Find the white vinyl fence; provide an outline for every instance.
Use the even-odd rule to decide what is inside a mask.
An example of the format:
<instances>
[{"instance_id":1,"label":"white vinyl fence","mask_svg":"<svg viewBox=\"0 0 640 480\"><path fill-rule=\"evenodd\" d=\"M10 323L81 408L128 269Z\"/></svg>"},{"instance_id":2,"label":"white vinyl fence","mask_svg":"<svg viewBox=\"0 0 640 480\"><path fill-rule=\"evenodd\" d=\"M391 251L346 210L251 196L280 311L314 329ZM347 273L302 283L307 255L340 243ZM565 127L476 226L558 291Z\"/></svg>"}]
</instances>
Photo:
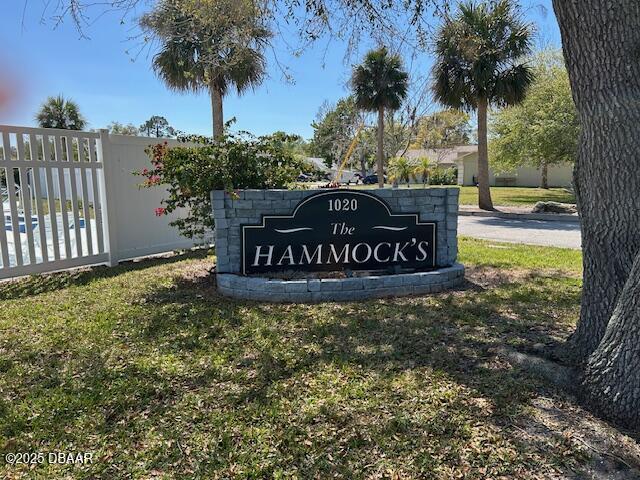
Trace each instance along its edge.
<instances>
[{"instance_id":1,"label":"white vinyl fence","mask_svg":"<svg viewBox=\"0 0 640 480\"><path fill-rule=\"evenodd\" d=\"M192 247L194 242L179 235L176 229L168 225L172 217L155 217L154 211L166 192L161 188L139 189L142 178L132 174L150 164L144 149L159 140L150 138L109 135L107 131L93 132L6 126L0 126L0 279L59 270L84 265L101 264L116 265L119 260Z\"/></svg>"}]
</instances>

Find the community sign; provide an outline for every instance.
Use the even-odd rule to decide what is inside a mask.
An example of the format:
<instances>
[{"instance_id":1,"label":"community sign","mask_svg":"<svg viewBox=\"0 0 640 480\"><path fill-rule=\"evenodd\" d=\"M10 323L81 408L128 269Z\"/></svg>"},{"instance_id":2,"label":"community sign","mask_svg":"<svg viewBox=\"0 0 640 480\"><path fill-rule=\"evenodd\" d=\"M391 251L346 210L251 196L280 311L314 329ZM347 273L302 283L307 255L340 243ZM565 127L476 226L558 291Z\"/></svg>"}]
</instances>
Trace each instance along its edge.
<instances>
[{"instance_id":1,"label":"community sign","mask_svg":"<svg viewBox=\"0 0 640 480\"><path fill-rule=\"evenodd\" d=\"M436 267L436 224L432 222L419 222L419 214L394 214L388 204L378 197L367 192L350 190L332 190L312 195L300 201L290 215L263 215L261 225L245 225L241 226L242 242L242 264L243 274L295 271L307 272L353 270L385 270L396 267L418 270L428 270Z\"/></svg>"}]
</instances>

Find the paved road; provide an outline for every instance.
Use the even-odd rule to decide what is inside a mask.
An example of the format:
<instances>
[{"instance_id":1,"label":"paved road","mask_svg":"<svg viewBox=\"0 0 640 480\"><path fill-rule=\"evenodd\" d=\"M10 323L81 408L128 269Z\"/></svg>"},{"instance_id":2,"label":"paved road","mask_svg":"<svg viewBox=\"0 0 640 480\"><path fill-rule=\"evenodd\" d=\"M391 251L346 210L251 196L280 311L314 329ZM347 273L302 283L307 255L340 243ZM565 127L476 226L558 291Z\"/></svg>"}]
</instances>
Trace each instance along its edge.
<instances>
[{"instance_id":1,"label":"paved road","mask_svg":"<svg viewBox=\"0 0 640 480\"><path fill-rule=\"evenodd\" d=\"M459 234L484 239L499 241L570 248L581 248L580 224L571 222L528 220L515 220L492 217L459 216Z\"/></svg>"}]
</instances>

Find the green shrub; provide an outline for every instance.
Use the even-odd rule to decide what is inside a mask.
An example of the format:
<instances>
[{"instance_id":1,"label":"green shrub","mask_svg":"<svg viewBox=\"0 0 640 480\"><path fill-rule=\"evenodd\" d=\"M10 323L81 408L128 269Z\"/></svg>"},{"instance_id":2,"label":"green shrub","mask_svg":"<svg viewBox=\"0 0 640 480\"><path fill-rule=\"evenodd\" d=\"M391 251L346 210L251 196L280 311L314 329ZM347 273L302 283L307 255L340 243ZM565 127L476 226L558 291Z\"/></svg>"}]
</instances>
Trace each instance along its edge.
<instances>
[{"instance_id":1,"label":"green shrub","mask_svg":"<svg viewBox=\"0 0 640 480\"><path fill-rule=\"evenodd\" d=\"M457 168L452 167L445 169L438 167L431 170L429 178L429 184L434 185L453 185L457 184Z\"/></svg>"},{"instance_id":2,"label":"green shrub","mask_svg":"<svg viewBox=\"0 0 640 480\"><path fill-rule=\"evenodd\" d=\"M189 136L178 138L182 141L197 145L191 146L168 147L167 142L150 147L147 152L151 160L151 168L136 173L146 178L143 187L149 187L161 185L167 188L167 196L155 211L158 216L169 214L179 208L186 208L189 212L188 216L172 221L171 225L177 227L182 235L192 238L202 236L215 226L211 211L210 194L212 190L225 190L233 194L234 189L257 189L286 188L294 181L301 170L301 161L283 146L281 138L276 139L272 136L254 137L245 133L238 135L228 135L221 141L214 143L205 137Z\"/></svg>"},{"instance_id":3,"label":"green shrub","mask_svg":"<svg viewBox=\"0 0 640 480\"><path fill-rule=\"evenodd\" d=\"M389 177L392 181L400 183L405 181L408 187L412 176L414 176L415 162L405 157L394 157L389 160Z\"/></svg>"}]
</instances>

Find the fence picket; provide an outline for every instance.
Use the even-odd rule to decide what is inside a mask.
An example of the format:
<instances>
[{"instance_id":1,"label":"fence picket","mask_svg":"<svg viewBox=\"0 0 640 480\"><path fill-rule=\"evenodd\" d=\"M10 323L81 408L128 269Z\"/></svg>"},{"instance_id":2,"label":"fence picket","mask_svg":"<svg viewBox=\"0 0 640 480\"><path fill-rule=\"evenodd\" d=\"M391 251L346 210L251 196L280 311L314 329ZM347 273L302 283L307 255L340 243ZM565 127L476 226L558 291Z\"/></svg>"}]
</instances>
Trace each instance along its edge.
<instances>
[{"instance_id":1,"label":"fence picket","mask_svg":"<svg viewBox=\"0 0 640 480\"><path fill-rule=\"evenodd\" d=\"M38 147L36 135L32 133L29 135L30 141L30 155L34 165L31 171L34 185L34 198L36 205L36 212L38 220L38 231L40 239L40 247L42 262L44 263L48 262L48 248L46 236L46 229L44 221L44 215L42 210L43 196L43 192L41 182L41 168L39 164L41 163L38 159ZM48 142L48 138L43 135L43 161L44 159L44 147L45 137Z\"/></svg>"},{"instance_id":2,"label":"fence picket","mask_svg":"<svg viewBox=\"0 0 640 480\"><path fill-rule=\"evenodd\" d=\"M9 162L6 168L5 176L7 187L7 196L9 203L11 222L14 244L14 253L16 265L23 266L22 245L19 227L17 203L16 198L16 187L14 177L15 172L14 168L11 164L11 152L10 141L8 132L3 132L3 144L9 148L5 148L5 161L7 158L7 150L9 153Z\"/></svg>"},{"instance_id":3,"label":"fence picket","mask_svg":"<svg viewBox=\"0 0 640 480\"><path fill-rule=\"evenodd\" d=\"M57 220L54 191L55 192L53 180L52 167L45 165L45 179L47 186L47 199L49 210L49 216L51 228L51 232L53 247L53 252L55 261L59 261L61 257L60 253L59 244L58 224ZM43 135L43 157L45 161L50 162L52 153L50 149L50 140L49 135Z\"/></svg>"},{"instance_id":4,"label":"fence picket","mask_svg":"<svg viewBox=\"0 0 640 480\"><path fill-rule=\"evenodd\" d=\"M87 177L86 179L87 169L78 169L81 177L82 200L83 204L83 213L85 225L84 231L85 231L88 255L93 255L92 223L90 216L89 198L87 186ZM82 164L86 163L86 159L84 149L84 143L83 139L78 139L78 152L79 162Z\"/></svg>"},{"instance_id":5,"label":"fence picket","mask_svg":"<svg viewBox=\"0 0 640 480\"><path fill-rule=\"evenodd\" d=\"M96 232L98 248L98 252L101 253L105 252L104 245L102 218L102 206L100 202L100 197L98 177L98 173L97 169L92 169L91 173L93 196L94 215L96 227ZM88 138L89 148L89 157L90 163L93 167L98 162L96 156L96 147L94 139Z\"/></svg>"},{"instance_id":6,"label":"fence picket","mask_svg":"<svg viewBox=\"0 0 640 480\"><path fill-rule=\"evenodd\" d=\"M61 208L62 226L63 231L66 259L70 259L72 257L71 252L71 247L67 209L66 200L66 192L64 166L66 162L63 161L63 157L61 141L61 137L56 135L54 138L54 143L56 154L56 158L60 165L57 170ZM55 209L52 215L56 215Z\"/></svg>"},{"instance_id":7,"label":"fence picket","mask_svg":"<svg viewBox=\"0 0 640 480\"><path fill-rule=\"evenodd\" d=\"M8 249L8 243L6 233L5 215L4 206L4 201L1 195L0 196L0 254L3 268L9 268L10 265ZM3 156L4 161L10 161L10 144L8 140L8 134L5 138L4 131L1 137ZM0 167L0 173L5 172L5 177L8 169Z\"/></svg>"},{"instance_id":8,"label":"fence picket","mask_svg":"<svg viewBox=\"0 0 640 480\"><path fill-rule=\"evenodd\" d=\"M68 136L67 135L66 140L67 163L70 165L69 170L69 175L71 195L71 207L74 224L73 224L77 256L79 257L83 256L82 242L80 228L80 222L77 189L77 179L76 170L73 166L75 162L73 155L73 138Z\"/></svg>"},{"instance_id":9,"label":"fence picket","mask_svg":"<svg viewBox=\"0 0 640 480\"><path fill-rule=\"evenodd\" d=\"M27 247L29 255L29 264L36 264L35 246L33 232L33 227L31 209L31 194L26 167L19 167L20 189L22 200L22 205L25 229L25 231L27 238ZM23 134L17 134L17 156L18 160L25 160L25 150Z\"/></svg>"}]
</instances>

